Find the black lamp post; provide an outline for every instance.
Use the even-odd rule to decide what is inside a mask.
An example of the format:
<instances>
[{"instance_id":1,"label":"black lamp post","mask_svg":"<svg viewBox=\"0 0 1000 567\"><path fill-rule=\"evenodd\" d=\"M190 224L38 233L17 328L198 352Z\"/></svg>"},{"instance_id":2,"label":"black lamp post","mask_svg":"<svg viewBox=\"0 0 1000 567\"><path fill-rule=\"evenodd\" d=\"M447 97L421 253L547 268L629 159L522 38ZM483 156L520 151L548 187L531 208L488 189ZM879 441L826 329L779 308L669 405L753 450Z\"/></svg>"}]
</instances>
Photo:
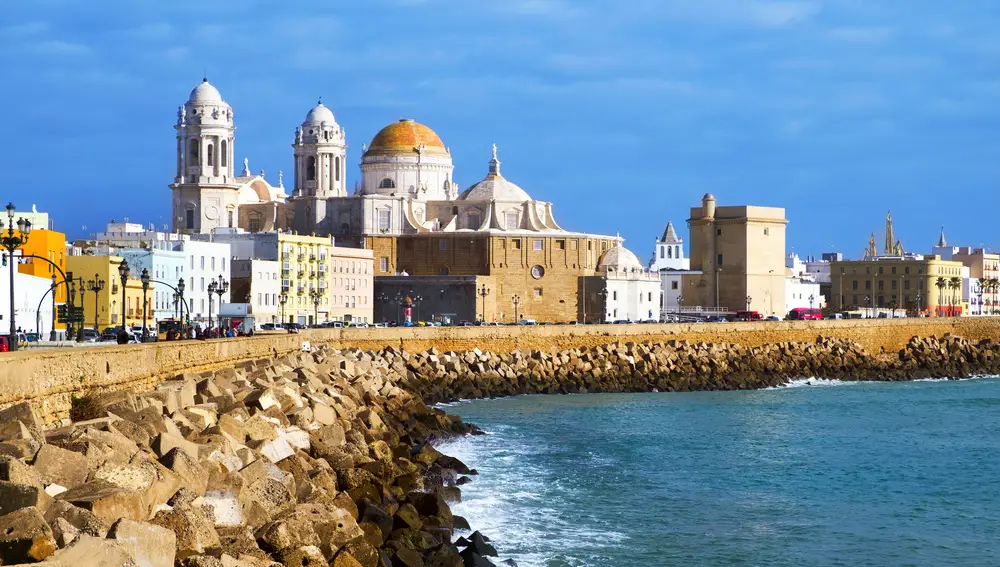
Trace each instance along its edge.
<instances>
[{"instance_id":1,"label":"black lamp post","mask_svg":"<svg viewBox=\"0 0 1000 567\"><path fill-rule=\"evenodd\" d=\"M422 296L418 295L413 295L413 290L410 291L411 295L412 303L414 307L416 315L416 319L419 323L420 319L419 310L420 304L423 300Z\"/></svg>"},{"instance_id":2,"label":"black lamp post","mask_svg":"<svg viewBox=\"0 0 1000 567\"><path fill-rule=\"evenodd\" d=\"M983 288L980 282L977 282L974 292L978 295L979 310L979 314L983 316Z\"/></svg>"},{"instance_id":3,"label":"black lamp post","mask_svg":"<svg viewBox=\"0 0 1000 567\"><path fill-rule=\"evenodd\" d=\"M814 295L811 294L809 298L810 305L810 309L812 309L814 304L815 299Z\"/></svg>"},{"instance_id":4,"label":"black lamp post","mask_svg":"<svg viewBox=\"0 0 1000 567\"><path fill-rule=\"evenodd\" d=\"M309 291L309 296L314 306L314 318L313 325L319 325L318 316L318 307L321 301L321 294L314 289Z\"/></svg>"},{"instance_id":5,"label":"black lamp post","mask_svg":"<svg viewBox=\"0 0 1000 567\"><path fill-rule=\"evenodd\" d=\"M394 297L394 301L397 306L397 324L402 324L402 317L401 312L403 301L405 298L401 292L397 292L397 293Z\"/></svg>"},{"instance_id":6,"label":"black lamp post","mask_svg":"<svg viewBox=\"0 0 1000 567\"><path fill-rule=\"evenodd\" d=\"M750 311L750 307L751 305L752 299L750 295L749 294L746 298L747 311Z\"/></svg>"},{"instance_id":7,"label":"black lamp post","mask_svg":"<svg viewBox=\"0 0 1000 567\"><path fill-rule=\"evenodd\" d=\"M147 296L150 280L150 276L147 268L143 268L140 277L143 293L143 318L142 337L142 341L146 342L148 338L147 317Z\"/></svg>"},{"instance_id":8,"label":"black lamp post","mask_svg":"<svg viewBox=\"0 0 1000 567\"><path fill-rule=\"evenodd\" d=\"M871 311L871 315L874 316L874 307L869 304L872 300L871 296L866 295L865 300L866 305L870 305Z\"/></svg>"},{"instance_id":9,"label":"black lamp post","mask_svg":"<svg viewBox=\"0 0 1000 567\"><path fill-rule=\"evenodd\" d=\"M118 268L122 287L122 312L121 333L125 333L126 319L126 286L130 273L130 269L127 260L123 259Z\"/></svg>"},{"instance_id":10,"label":"black lamp post","mask_svg":"<svg viewBox=\"0 0 1000 567\"><path fill-rule=\"evenodd\" d=\"M56 274L52 274L52 326L50 331L49 340L55 342L57 337L55 328L57 321L56 295L57 287L57 281Z\"/></svg>"},{"instance_id":11,"label":"black lamp post","mask_svg":"<svg viewBox=\"0 0 1000 567\"><path fill-rule=\"evenodd\" d=\"M608 293L607 288L602 288L596 295L602 299L602 312L601 323L606 323L608 314Z\"/></svg>"},{"instance_id":12,"label":"black lamp post","mask_svg":"<svg viewBox=\"0 0 1000 567\"><path fill-rule=\"evenodd\" d=\"M184 298L185 282L184 278L180 278L178 282L177 288L179 296L179 302L184 308L180 311L180 315L182 318L185 310L188 314L186 323L190 326L190 310L187 305Z\"/></svg>"},{"instance_id":13,"label":"black lamp post","mask_svg":"<svg viewBox=\"0 0 1000 567\"><path fill-rule=\"evenodd\" d=\"M221 309L221 302L222 296L229 290L229 282L223 280L221 273L216 280L211 280L208 286L209 298L209 327L212 328L212 294L218 295L219 308ZM217 321L221 325L221 321Z\"/></svg>"},{"instance_id":14,"label":"black lamp post","mask_svg":"<svg viewBox=\"0 0 1000 567\"><path fill-rule=\"evenodd\" d=\"M285 323L285 306L287 302L287 294L283 293L279 297L279 302L281 310L281 321L283 327Z\"/></svg>"},{"instance_id":15,"label":"black lamp post","mask_svg":"<svg viewBox=\"0 0 1000 567\"><path fill-rule=\"evenodd\" d=\"M512 303L514 307L515 311L515 323L519 322L518 311L520 300L519 295L512 295Z\"/></svg>"},{"instance_id":16,"label":"black lamp post","mask_svg":"<svg viewBox=\"0 0 1000 567\"><path fill-rule=\"evenodd\" d=\"M19 218L15 223L14 216L16 208L11 202L6 207L8 222L7 234L0 237L0 245L8 253L6 258L9 262L10 294L10 311L9 344L11 350L17 350L17 335L15 319L15 308L14 278L16 261L14 254L16 249L26 244L31 230L31 223L23 218ZM17 233L15 235L15 224L17 229Z\"/></svg>"},{"instance_id":17,"label":"black lamp post","mask_svg":"<svg viewBox=\"0 0 1000 567\"><path fill-rule=\"evenodd\" d=\"M173 315L175 319L179 319L179 292L174 291L173 296L173 306L174 310Z\"/></svg>"},{"instance_id":18,"label":"black lamp post","mask_svg":"<svg viewBox=\"0 0 1000 567\"><path fill-rule=\"evenodd\" d=\"M386 303L389 301L389 297L384 293L380 293L374 298L378 303L382 317L382 321L385 322L387 321L385 310Z\"/></svg>"},{"instance_id":19,"label":"black lamp post","mask_svg":"<svg viewBox=\"0 0 1000 567\"><path fill-rule=\"evenodd\" d=\"M98 274L95 274L95 278L87 281L87 288L91 291L95 293L95 303L94 326L95 331L99 333L100 332L98 328L99 324L99 294L105 287L105 280L101 279Z\"/></svg>"},{"instance_id":20,"label":"black lamp post","mask_svg":"<svg viewBox=\"0 0 1000 567\"><path fill-rule=\"evenodd\" d=\"M491 290L488 289L484 283L480 289L479 288L478 294L482 299L482 316L481 321L485 323L485 313L486 303L485 305L486 298L490 293Z\"/></svg>"}]
</instances>

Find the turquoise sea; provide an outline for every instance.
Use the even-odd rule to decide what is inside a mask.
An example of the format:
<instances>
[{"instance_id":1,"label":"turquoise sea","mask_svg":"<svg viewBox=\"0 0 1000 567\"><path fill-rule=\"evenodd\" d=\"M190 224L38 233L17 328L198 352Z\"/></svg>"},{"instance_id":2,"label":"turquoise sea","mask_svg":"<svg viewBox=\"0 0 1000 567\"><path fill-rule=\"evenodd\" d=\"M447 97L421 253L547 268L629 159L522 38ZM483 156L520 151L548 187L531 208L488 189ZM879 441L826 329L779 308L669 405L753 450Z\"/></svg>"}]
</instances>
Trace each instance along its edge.
<instances>
[{"instance_id":1,"label":"turquoise sea","mask_svg":"<svg viewBox=\"0 0 1000 567\"><path fill-rule=\"evenodd\" d=\"M453 508L494 541L503 559L514 559L520 567L607 566L845 566L1000 566L1000 379L891 383L795 382L792 387L760 391L667 394L534 396L453 404L444 409L482 427L489 435L449 441L439 447L481 473L463 488L463 502Z\"/></svg>"}]
</instances>

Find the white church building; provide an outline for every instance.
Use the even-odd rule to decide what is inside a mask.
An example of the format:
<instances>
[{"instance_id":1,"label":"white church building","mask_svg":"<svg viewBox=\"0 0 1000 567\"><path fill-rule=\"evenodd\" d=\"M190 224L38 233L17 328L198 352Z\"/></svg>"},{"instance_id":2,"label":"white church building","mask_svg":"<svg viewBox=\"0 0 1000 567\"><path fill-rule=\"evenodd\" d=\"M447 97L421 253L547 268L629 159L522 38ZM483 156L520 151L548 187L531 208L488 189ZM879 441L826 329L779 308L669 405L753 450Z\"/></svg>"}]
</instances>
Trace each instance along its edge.
<instances>
[{"instance_id":1,"label":"white church building","mask_svg":"<svg viewBox=\"0 0 1000 567\"><path fill-rule=\"evenodd\" d=\"M680 307L683 303L682 290L682 278L687 275L701 274L690 270L690 259L686 257L683 238L678 236L672 222L668 222L661 238L656 241L653 256L649 263L649 270L658 274L660 283L662 300L661 311L661 319L666 319L670 313L680 313Z\"/></svg>"}]
</instances>

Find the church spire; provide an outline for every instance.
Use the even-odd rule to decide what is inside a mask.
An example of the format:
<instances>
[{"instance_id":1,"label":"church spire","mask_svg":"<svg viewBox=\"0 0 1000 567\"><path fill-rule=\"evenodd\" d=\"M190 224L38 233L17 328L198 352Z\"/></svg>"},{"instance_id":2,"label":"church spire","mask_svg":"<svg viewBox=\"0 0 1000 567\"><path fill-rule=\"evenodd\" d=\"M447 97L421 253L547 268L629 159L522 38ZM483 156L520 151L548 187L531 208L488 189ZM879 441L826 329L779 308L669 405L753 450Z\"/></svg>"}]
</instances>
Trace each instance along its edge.
<instances>
[{"instance_id":1,"label":"church spire","mask_svg":"<svg viewBox=\"0 0 1000 567\"><path fill-rule=\"evenodd\" d=\"M944 228L942 225L939 240L937 247L941 247L942 248L947 247L947 242L945 237Z\"/></svg>"},{"instance_id":2,"label":"church spire","mask_svg":"<svg viewBox=\"0 0 1000 567\"><path fill-rule=\"evenodd\" d=\"M661 239L661 243L676 243L680 241L678 237L675 229L672 223L672 221L668 221L665 230Z\"/></svg>"},{"instance_id":3,"label":"church spire","mask_svg":"<svg viewBox=\"0 0 1000 567\"><path fill-rule=\"evenodd\" d=\"M884 254L890 255L895 253L895 245L896 240L894 236L893 224L892 223L891 211L888 211L886 219L886 225Z\"/></svg>"}]
</instances>

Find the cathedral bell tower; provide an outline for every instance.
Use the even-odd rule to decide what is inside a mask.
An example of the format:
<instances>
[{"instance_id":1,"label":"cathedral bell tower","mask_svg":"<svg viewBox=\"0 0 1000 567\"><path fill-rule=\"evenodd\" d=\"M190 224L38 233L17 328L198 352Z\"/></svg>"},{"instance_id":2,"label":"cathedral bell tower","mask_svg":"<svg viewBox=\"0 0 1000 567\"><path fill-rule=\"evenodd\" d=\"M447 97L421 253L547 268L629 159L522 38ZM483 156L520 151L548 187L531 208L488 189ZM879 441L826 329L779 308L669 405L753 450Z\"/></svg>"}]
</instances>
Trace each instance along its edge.
<instances>
[{"instance_id":1,"label":"cathedral bell tower","mask_svg":"<svg viewBox=\"0 0 1000 567\"><path fill-rule=\"evenodd\" d=\"M205 79L191 91L188 101L179 108L176 126L177 160L174 182L171 186L173 193L173 226L175 231L187 233L208 233L215 228L236 226L238 186L234 174L234 125L232 109L213 85Z\"/></svg>"},{"instance_id":2,"label":"cathedral bell tower","mask_svg":"<svg viewBox=\"0 0 1000 567\"><path fill-rule=\"evenodd\" d=\"M293 146L295 163L293 200L295 212L295 225L300 233L331 233L326 221L327 211L326 199L336 197L346 197L346 133L337 123L331 110L320 102L310 110L301 126L297 127Z\"/></svg>"}]
</instances>

